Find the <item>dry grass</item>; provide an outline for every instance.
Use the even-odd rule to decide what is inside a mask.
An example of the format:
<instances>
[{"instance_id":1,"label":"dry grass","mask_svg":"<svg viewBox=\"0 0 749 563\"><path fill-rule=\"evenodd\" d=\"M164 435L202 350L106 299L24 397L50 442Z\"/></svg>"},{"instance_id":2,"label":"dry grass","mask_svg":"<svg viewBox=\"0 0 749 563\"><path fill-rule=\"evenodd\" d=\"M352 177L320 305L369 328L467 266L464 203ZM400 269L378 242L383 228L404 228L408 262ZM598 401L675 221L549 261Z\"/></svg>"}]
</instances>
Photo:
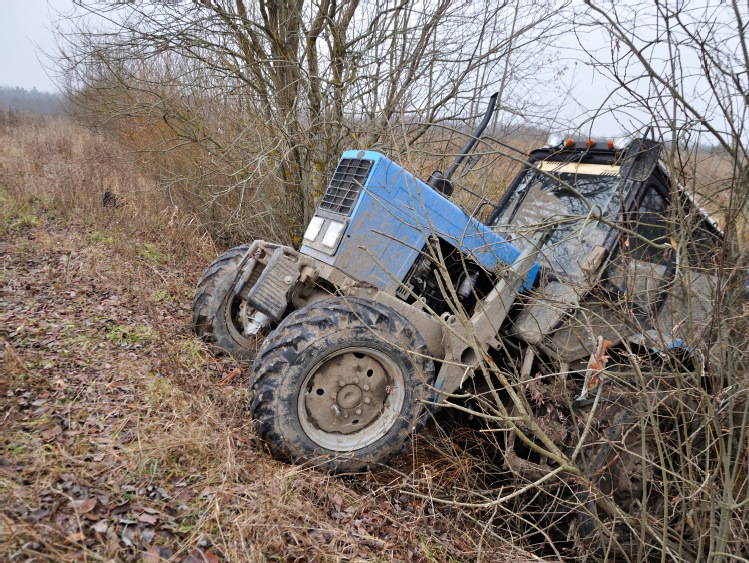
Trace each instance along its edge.
<instances>
[{"instance_id":1,"label":"dry grass","mask_svg":"<svg viewBox=\"0 0 749 563\"><path fill-rule=\"evenodd\" d=\"M271 460L257 439L245 411L248 366L214 356L192 334L189 308L195 284L205 265L219 253L198 216L174 204L168 193L116 144L101 135L61 119L32 119L0 124L0 378L3 451L0 455L0 558L5 560L284 561L464 561L539 560L524 552L574 558L578 547L570 540L569 497L537 487L514 497L518 485L495 460L502 443L491 444L496 434L435 425L389 468L373 473L337 477ZM746 513L745 473L738 473L736 491L723 498L700 480L690 481L705 499L733 514L722 517L734 541L743 541L746 531L738 515ZM480 193L493 201L512 175L512 168L493 169L487 156L469 176ZM398 160L425 177L432 168L443 166L432 152L415 150ZM726 173L719 163L705 173L716 186ZM118 206L102 206L103 191L117 193ZM469 211L475 200L458 200Z\"/></svg>"},{"instance_id":2,"label":"dry grass","mask_svg":"<svg viewBox=\"0 0 749 563\"><path fill-rule=\"evenodd\" d=\"M479 459L440 449L442 442L419 441L390 471L338 478L271 460L256 439L245 411L247 367L211 355L191 333L189 307L194 285L203 268L218 252L193 219L182 214L117 146L97 134L60 119L26 119L16 125L0 124L0 185L2 278L0 282L0 353L3 451L0 455L0 556L3 560L308 561L407 560L412 561L517 560L519 553L485 524L482 511L463 511L432 503L428 497L471 488L481 477ZM116 192L121 207L102 207L103 191ZM423 491L425 499L405 493Z\"/></svg>"}]
</instances>

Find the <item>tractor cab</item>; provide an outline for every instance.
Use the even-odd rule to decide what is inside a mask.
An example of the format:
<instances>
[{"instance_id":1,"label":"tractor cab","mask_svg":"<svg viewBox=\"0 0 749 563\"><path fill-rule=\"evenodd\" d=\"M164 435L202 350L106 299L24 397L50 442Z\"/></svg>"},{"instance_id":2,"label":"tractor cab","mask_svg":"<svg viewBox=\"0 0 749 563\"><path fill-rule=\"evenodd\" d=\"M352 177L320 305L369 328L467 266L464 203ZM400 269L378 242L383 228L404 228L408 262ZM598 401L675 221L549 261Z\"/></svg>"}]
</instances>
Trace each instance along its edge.
<instances>
[{"instance_id":1,"label":"tractor cab","mask_svg":"<svg viewBox=\"0 0 749 563\"><path fill-rule=\"evenodd\" d=\"M541 268L534 296L518 314L513 323L513 335L565 362L579 361L595 351L596 341L590 338L591 328L612 342L628 341L664 348L700 339L698 335L673 330L683 324L676 320L675 303L682 301L676 283L686 283L698 293L697 324L707 322L712 297L711 280L703 263L719 242L720 230L680 185L672 191L668 170L660 157L662 144L648 139L576 140L552 134L546 147L530 153L529 162L510 187L487 222L490 227L522 251L528 247L539 230L547 229L549 234L536 256ZM691 262L681 272L682 280L676 279L676 232L680 232Z\"/></svg>"}]
</instances>

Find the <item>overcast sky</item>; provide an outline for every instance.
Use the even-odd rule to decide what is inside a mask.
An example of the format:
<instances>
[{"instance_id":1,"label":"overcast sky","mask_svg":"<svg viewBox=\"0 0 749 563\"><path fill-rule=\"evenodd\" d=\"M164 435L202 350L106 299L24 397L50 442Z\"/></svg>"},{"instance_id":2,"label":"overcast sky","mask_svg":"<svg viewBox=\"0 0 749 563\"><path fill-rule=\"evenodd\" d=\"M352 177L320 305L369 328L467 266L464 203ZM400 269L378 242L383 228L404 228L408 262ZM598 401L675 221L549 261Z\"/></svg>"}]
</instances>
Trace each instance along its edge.
<instances>
[{"instance_id":1,"label":"overcast sky","mask_svg":"<svg viewBox=\"0 0 749 563\"><path fill-rule=\"evenodd\" d=\"M0 21L0 86L18 86L28 89L36 88L41 91L55 91L54 72L54 64L45 53L54 55L55 45L52 22L58 12L67 12L73 8L73 0L3 0L3 16ZM589 86L592 79L585 71L581 76L578 69L579 80L586 83L585 93L590 92ZM572 36L568 40L575 41Z\"/></svg>"},{"instance_id":2,"label":"overcast sky","mask_svg":"<svg viewBox=\"0 0 749 563\"><path fill-rule=\"evenodd\" d=\"M53 21L57 12L66 12L72 9L74 0L4 0L3 5L3 16L0 21L0 86L18 86L28 89L36 88L41 91L55 91L54 74L54 66L45 53L54 54L55 48L54 35L52 31ZM585 77L585 81L589 83L591 77Z\"/></svg>"},{"instance_id":3,"label":"overcast sky","mask_svg":"<svg viewBox=\"0 0 749 563\"><path fill-rule=\"evenodd\" d=\"M49 65L41 51L52 52L54 48L53 35L50 30L53 12L54 9L66 11L72 7L72 0L4 0L3 5L3 13L0 21L0 86L20 86L27 89L36 88L42 91L55 91L54 82L48 76L42 64Z\"/></svg>"},{"instance_id":4,"label":"overcast sky","mask_svg":"<svg viewBox=\"0 0 749 563\"><path fill-rule=\"evenodd\" d=\"M55 91L54 65L44 53L55 54L55 42L52 30L54 17L60 12L69 12L73 7L73 0L2 0L3 16L0 20L0 86L18 86L28 89L36 88L41 91ZM558 38L559 47L569 54L572 68L563 80L571 83L572 93L564 102L560 101L560 108L567 108L567 115L559 116L564 121L575 124L584 123L584 117L604 103L612 85L606 79L596 75L587 65L574 63L577 42L579 38L570 34ZM614 135L630 129L631 124L615 119L612 115L603 114L596 119L593 133L601 135ZM606 45L608 38L602 36L603 30L598 29L584 38L588 43ZM694 4L701 5L701 0L695 0Z\"/></svg>"}]
</instances>

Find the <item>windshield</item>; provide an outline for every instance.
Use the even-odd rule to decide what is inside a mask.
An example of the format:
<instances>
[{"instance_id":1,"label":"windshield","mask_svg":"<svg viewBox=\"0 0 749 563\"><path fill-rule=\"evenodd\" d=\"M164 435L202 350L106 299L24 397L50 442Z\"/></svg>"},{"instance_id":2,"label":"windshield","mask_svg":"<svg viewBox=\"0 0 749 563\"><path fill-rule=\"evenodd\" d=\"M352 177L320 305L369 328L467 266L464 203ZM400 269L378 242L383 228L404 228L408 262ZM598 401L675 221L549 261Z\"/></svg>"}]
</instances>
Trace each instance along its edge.
<instances>
[{"instance_id":1,"label":"windshield","mask_svg":"<svg viewBox=\"0 0 749 563\"><path fill-rule=\"evenodd\" d=\"M493 229L512 241L513 245L523 250L539 229L549 227L552 231L537 262L550 268L559 278L580 281L585 277L581 267L587 257L596 246L602 245L610 229L591 217L606 216L617 211L620 205L617 189L619 167L589 164L543 162L537 166L529 169L493 225Z\"/></svg>"}]
</instances>

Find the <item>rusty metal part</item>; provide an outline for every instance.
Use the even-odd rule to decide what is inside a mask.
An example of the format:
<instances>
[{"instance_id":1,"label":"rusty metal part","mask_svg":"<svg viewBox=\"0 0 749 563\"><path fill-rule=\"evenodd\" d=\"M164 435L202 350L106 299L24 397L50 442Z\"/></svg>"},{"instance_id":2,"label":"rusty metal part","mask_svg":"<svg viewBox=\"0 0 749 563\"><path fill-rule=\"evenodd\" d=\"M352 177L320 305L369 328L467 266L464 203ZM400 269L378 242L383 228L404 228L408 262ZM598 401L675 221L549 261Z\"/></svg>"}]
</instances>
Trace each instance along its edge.
<instances>
[{"instance_id":1,"label":"rusty metal part","mask_svg":"<svg viewBox=\"0 0 749 563\"><path fill-rule=\"evenodd\" d=\"M606 355L607 350L613 343L602 336L598 336L596 350L590 357L586 371L583 389L576 401L582 401L586 400L589 394L595 392L598 386L602 384L604 380L603 371L605 369L608 359Z\"/></svg>"},{"instance_id":2,"label":"rusty metal part","mask_svg":"<svg viewBox=\"0 0 749 563\"><path fill-rule=\"evenodd\" d=\"M326 357L309 372L302 388L298 406L299 417L303 429L314 442L328 449L346 451L366 446L385 435L399 415L405 394L403 374L395 362L382 352L369 348L354 347L340 350Z\"/></svg>"}]
</instances>

